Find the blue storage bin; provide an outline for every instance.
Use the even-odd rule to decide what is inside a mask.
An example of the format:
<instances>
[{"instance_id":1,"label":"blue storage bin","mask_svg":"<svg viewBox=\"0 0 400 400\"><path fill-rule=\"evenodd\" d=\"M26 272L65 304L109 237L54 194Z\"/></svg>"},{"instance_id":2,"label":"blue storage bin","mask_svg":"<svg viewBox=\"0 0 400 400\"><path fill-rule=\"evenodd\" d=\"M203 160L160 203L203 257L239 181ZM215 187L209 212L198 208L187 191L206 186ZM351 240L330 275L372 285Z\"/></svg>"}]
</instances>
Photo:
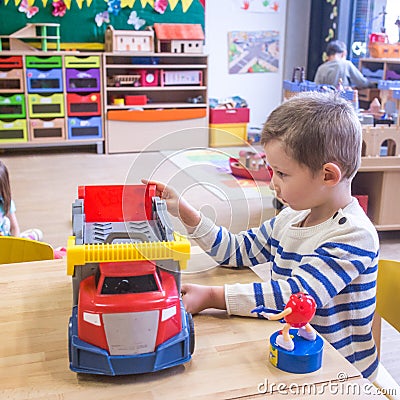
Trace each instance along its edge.
<instances>
[{"instance_id":1,"label":"blue storage bin","mask_svg":"<svg viewBox=\"0 0 400 400\"><path fill-rule=\"evenodd\" d=\"M63 88L62 69L39 70L41 69L26 69L27 77L28 93L49 93L47 92L56 93L63 92Z\"/></svg>"},{"instance_id":2,"label":"blue storage bin","mask_svg":"<svg viewBox=\"0 0 400 400\"><path fill-rule=\"evenodd\" d=\"M68 118L68 139L75 140L87 139L102 138L102 118L99 116L95 117L87 117L89 118L81 117L72 117Z\"/></svg>"},{"instance_id":3,"label":"blue storage bin","mask_svg":"<svg viewBox=\"0 0 400 400\"><path fill-rule=\"evenodd\" d=\"M384 73L383 69L379 69L375 70L370 69L364 66L361 68L361 72L365 77L370 78L381 79L384 77Z\"/></svg>"},{"instance_id":4,"label":"blue storage bin","mask_svg":"<svg viewBox=\"0 0 400 400\"><path fill-rule=\"evenodd\" d=\"M283 82L283 89L292 92L299 92L314 91L318 90L318 85L314 82L310 81L296 82L285 80Z\"/></svg>"},{"instance_id":5,"label":"blue storage bin","mask_svg":"<svg viewBox=\"0 0 400 400\"><path fill-rule=\"evenodd\" d=\"M395 90L400 89L400 80L396 81L397 80L382 80L378 82L378 89L383 90Z\"/></svg>"}]
</instances>

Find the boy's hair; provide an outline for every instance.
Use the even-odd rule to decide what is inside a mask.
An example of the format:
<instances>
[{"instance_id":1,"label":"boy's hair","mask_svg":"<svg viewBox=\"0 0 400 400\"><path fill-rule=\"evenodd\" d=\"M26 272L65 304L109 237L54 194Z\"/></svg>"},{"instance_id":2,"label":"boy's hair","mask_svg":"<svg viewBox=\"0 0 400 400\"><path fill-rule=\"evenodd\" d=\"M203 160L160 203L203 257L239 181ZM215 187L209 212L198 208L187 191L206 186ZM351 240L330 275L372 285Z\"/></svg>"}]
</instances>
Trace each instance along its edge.
<instances>
[{"instance_id":1,"label":"boy's hair","mask_svg":"<svg viewBox=\"0 0 400 400\"><path fill-rule=\"evenodd\" d=\"M2 205L4 212L5 215L9 212L11 203L11 191L8 171L7 168L4 163L0 160L0 202L2 202Z\"/></svg>"},{"instance_id":2,"label":"boy's hair","mask_svg":"<svg viewBox=\"0 0 400 400\"><path fill-rule=\"evenodd\" d=\"M265 145L270 141L276 139L282 142L288 155L298 162L309 168L314 173L319 172L324 164L330 162L337 164L341 170L343 178L353 178L357 171L361 162L362 128L358 118L351 104L337 93L304 92L293 97L276 108L269 116L263 128L260 144Z\"/></svg>"},{"instance_id":3,"label":"boy's hair","mask_svg":"<svg viewBox=\"0 0 400 400\"><path fill-rule=\"evenodd\" d=\"M343 53L346 51L347 51L346 45L344 42L337 40L336 40L329 42L326 48L326 52L327 56Z\"/></svg>"}]
</instances>

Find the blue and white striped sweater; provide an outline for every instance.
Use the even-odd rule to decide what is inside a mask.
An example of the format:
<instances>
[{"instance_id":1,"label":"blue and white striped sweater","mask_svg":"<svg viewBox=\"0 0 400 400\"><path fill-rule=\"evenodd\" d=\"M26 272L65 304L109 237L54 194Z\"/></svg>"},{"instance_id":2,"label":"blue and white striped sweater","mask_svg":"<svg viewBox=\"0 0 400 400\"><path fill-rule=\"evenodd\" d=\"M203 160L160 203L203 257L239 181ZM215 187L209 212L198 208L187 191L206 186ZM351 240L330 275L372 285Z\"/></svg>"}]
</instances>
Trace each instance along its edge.
<instances>
[{"instance_id":1,"label":"blue and white striped sweater","mask_svg":"<svg viewBox=\"0 0 400 400\"><path fill-rule=\"evenodd\" d=\"M268 308L282 309L292 293L303 291L313 296L317 304L317 312L311 323L328 341L362 372L365 377L373 378L377 367L377 355L371 332L372 317L374 313L379 240L375 229L355 199L332 218L316 226L302 228L296 227L306 216L309 211L295 211L289 208L284 209L278 216L264 223L261 227L232 235L226 228L216 226L212 221L204 217L192 235L198 244L221 264L233 266L253 266L265 263L265 269L269 271L270 279L262 283L225 285L225 291L227 309L230 314L249 316L254 316L251 312L256 306L263 305Z\"/></svg>"}]
</instances>

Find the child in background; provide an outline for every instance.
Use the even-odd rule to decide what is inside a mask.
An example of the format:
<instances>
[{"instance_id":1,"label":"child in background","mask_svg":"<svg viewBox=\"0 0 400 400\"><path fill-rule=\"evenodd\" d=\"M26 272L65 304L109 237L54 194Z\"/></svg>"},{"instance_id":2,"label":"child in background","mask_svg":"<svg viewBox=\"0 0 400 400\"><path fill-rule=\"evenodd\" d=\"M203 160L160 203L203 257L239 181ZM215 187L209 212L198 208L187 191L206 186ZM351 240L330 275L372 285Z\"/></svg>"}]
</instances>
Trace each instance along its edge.
<instances>
[{"instance_id":1,"label":"child in background","mask_svg":"<svg viewBox=\"0 0 400 400\"><path fill-rule=\"evenodd\" d=\"M26 238L28 239L41 241L43 236L42 232L38 229L30 229L21 233L16 215L16 209L14 201L12 200L11 189L8 170L4 163L0 159L0 236L13 236Z\"/></svg>"},{"instance_id":2,"label":"child in background","mask_svg":"<svg viewBox=\"0 0 400 400\"><path fill-rule=\"evenodd\" d=\"M157 195L166 200L168 210L185 224L190 235L205 251L221 264L233 267L263 265L270 278L262 283L210 286L182 284L183 301L188 312L197 313L208 308L224 309L230 314L253 317L252 310L261 305L271 309L282 310L292 293L305 292L314 297L318 308L310 324L366 377L374 380L378 364L377 353L372 333L372 320L374 315L379 242L377 232L356 199L351 196L351 183L361 163L362 128L352 105L337 94L328 93L306 92L294 97L277 107L269 116L262 131L261 141L273 174L271 183L278 198L287 205L277 216L263 223L260 227L234 234L219 226L191 206L171 188L159 182L151 182L157 184Z\"/></svg>"},{"instance_id":3,"label":"child in background","mask_svg":"<svg viewBox=\"0 0 400 400\"><path fill-rule=\"evenodd\" d=\"M362 74L352 62L346 59L347 55L347 49L345 43L339 40L335 40L328 43L326 50L327 60L319 66L314 77L314 82L317 84L331 85L337 88L341 85L345 87L355 87L359 89L371 87L376 87L375 83L371 82L365 77Z\"/></svg>"}]
</instances>

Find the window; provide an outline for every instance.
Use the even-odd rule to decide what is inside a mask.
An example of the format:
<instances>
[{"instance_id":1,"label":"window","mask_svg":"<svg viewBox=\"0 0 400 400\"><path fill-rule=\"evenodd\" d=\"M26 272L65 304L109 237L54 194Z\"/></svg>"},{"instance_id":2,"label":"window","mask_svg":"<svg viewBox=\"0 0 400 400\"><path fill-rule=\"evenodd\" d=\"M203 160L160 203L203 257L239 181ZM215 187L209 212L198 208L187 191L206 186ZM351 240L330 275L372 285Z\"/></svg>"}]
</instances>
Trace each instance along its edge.
<instances>
[{"instance_id":1,"label":"window","mask_svg":"<svg viewBox=\"0 0 400 400\"><path fill-rule=\"evenodd\" d=\"M157 284L153 275L150 274L146 275L135 276L121 277L105 277L101 293L106 295L115 294L142 293L155 291L159 291L158 290Z\"/></svg>"},{"instance_id":2,"label":"window","mask_svg":"<svg viewBox=\"0 0 400 400\"><path fill-rule=\"evenodd\" d=\"M386 5L386 9L385 26L387 34L389 39L389 43L395 43L400 41L400 27L396 25L396 20L400 19L400 15L399 0L387 0Z\"/></svg>"}]
</instances>

